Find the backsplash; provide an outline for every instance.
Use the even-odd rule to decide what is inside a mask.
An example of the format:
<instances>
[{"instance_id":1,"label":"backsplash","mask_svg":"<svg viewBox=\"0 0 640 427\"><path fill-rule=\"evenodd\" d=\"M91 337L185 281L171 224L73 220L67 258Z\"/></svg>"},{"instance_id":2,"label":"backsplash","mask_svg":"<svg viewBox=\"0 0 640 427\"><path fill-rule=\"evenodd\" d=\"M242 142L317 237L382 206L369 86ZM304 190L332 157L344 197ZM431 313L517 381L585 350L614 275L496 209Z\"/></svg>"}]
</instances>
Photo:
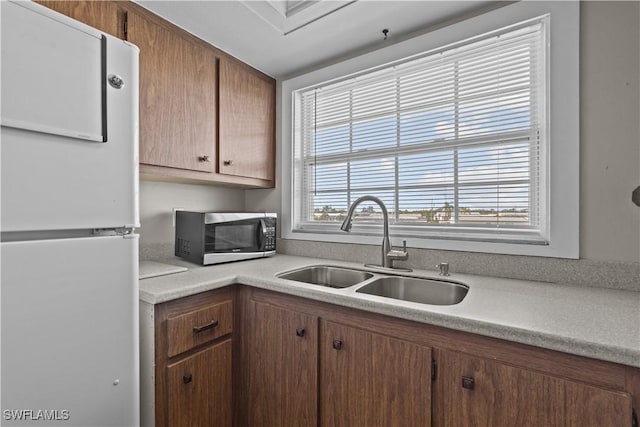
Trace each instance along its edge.
<instances>
[{"instance_id":1,"label":"backsplash","mask_svg":"<svg viewBox=\"0 0 640 427\"><path fill-rule=\"evenodd\" d=\"M175 230L173 226L173 208L182 208L186 210L205 210L216 211L220 210L231 211L236 210L243 211L245 203L244 190L206 185L200 185L147 181L140 181L140 218L141 226L136 232L140 234L140 258L146 260L164 258L173 254L173 247ZM151 251L162 256L151 256L147 253Z\"/></svg>"},{"instance_id":2,"label":"backsplash","mask_svg":"<svg viewBox=\"0 0 640 427\"><path fill-rule=\"evenodd\" d=\"M452 251L445 251L409 248L409 260L405 262L396 262L395 265L417 269L437 271L436 263L449 262L451 274L460 273L491 277L497 277L545 282L573 286L583 286L635 291L640 293L640 263L603 261L583 259L576 260ZM380 245L361 245L285 239L277 239L277 253L282 254L336 260L359 263L380 263ZM172 242L140 243L140 260L157 260L169 262L174 258Z\"/></svg>"},{"instance_id":3,"label":"backsplash","mask_svg":"<svg viewBox=\"0 0 640 427\"><path fill-rule=\"evenodd\" d=\"M396 265L426 270L437 270L436 265L441 262L449 262L451 274L459 273L556 283L565 285L597 287L626 290L640 291L640 263L626 262L613 262L582 259L578 260L507 255L453 251L445 251L409 248L409 260L402 262L396 262ZM278 239L277 244L277 253L363 263L379 263L381 255L379 245L361 245L285 239Z\"/></svg>"}]
</instances>

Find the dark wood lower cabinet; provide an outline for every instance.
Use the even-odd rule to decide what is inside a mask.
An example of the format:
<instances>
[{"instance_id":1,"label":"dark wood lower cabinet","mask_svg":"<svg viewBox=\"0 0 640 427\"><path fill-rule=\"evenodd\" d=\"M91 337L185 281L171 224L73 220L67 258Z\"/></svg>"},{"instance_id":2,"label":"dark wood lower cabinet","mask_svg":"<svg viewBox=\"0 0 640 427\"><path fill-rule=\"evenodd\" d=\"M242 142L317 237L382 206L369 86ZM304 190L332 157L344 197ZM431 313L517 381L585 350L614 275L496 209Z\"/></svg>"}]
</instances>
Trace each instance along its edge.
<instances>
[{"instance_id":1,"label":"dark wood lower cabinet","mask_svg":"<svg viewBox=\"0 0 640 427\"><path fill-rule=\"evenodd\" d=\"M317 403L318 319L314 316L261 303L250 301L249 308L251 323L249 327L247 351L248 364L247 368L249 388L247 420L249 426L256 427L288 426L305 427L317 426Z\"/></svg>"},{"instance_id":2,"label":"dark wood lower cabinet","mask_svg":"<svg viewBox=\"0 0 640 427\"><path fill-rule=\"evenodd\" d=\"M243 360L247 376L240 380L251 400L235 408L250 413L241 426L316 426L374 427L381 426L494 427L632 427L632 406L638 405L640 370L615 364L359 311L270 292L245 288L245 303L249 310L243 318L246 343L242 353L250 355ZM307 326L308 343L296 337L295 329ZM316 406L318 419L300 413L313 414Z\"/></svg>"},{"instance_id":3,"label":"dark wood lower cabinet","mask_svg":"<svg viewBox=\"0 0 640 427\"><path fill-rule=\"evenodd\" d=\"M236 287L222 288L154 305L142 302L140 306L140 355L141 427L229 427L233 426L235 390L234 381L234 357L237 350L234 329L236 323L234 311L236 295Z\"/></svg>"},{"instance_id":4,"label":"dark wood lower cabinet","mask_svg":"<svg viewBox=\"0 0 640 427\"><path fill-rule=\"evenodd\" d=\"M167 394L168 426L197 427L224 426L231 426L233 417L232 412L232 347L231 340L227 340L187 357L180 361L167 366Z\"/></svg>"},{"instance_id":5,"label":"dark wood lower cabinet","mask_svg":"<svg viewBox=\"0 0 640 427\"><path fill-rule=\"evenodd\" d=\"M321 411L319 424L326 427L333 426L369 427L376 426L431 426L431 348L402 340L329 321L322 322L322 330L320 365L321 385L320 405Z\"/></svg>"},{"instance_id":6,"label":"dark wood lower cabinet","mask_svg":"<svg viewBox=\"0 0 640 427\"><path fill-rule=\"evenodd\" d=\"M439 374L435 387L435 424L444 427L506 427L510 426L529 427L616 427L631 426L632 413L631 397L628 393L609 390L497 362L456 352L439 350L438 355Z\"/></svg>"},{"instance_id":7,"label":"dark wood lower cabinet","mask_svg":"<svg viewBox=\"0 0 640 427\"><path fill-rule=\"evenodd\" d=\"M319 330L319 316L256 301L250 299L247 304L247 340L245 346L248 395L247 403L248 413L241 423L252 427L293 426L347 426L351 427L400 426L429 426L431 421L431 348L333 322L323 321Z\"/></svg>"},{"instance_id":8,"label":"dark wood lower cabinet","mask_svg":"<svg viewBox=\"0 0 640 427\"><path fill-rule=\"evenodd\" d=\"M143 426L331 427L631 427L633 407L640 408L640 369L418 323L252 288L237 286L203 293L153 306L141 304L141 325Z\"/></svg>"}]
</instances>

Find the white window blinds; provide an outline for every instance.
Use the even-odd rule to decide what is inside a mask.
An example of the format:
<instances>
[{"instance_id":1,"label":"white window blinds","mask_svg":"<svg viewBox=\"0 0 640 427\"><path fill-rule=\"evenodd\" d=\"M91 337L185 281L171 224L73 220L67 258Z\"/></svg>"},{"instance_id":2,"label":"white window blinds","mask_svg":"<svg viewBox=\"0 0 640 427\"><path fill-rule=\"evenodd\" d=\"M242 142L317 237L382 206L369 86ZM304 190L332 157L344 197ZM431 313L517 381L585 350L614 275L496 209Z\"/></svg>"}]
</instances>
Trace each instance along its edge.
<instances>
[{"instance_id":1,"label":"white window blinds","mask_svg":"<svg viewBox=\"0 0 640 427\"><path fill-rule=\"evenodd\" d=\"M360 196L370 194L382 198L392 219L392 232L397 235L423 233L431 235L544 242L547 234L546 175L546 21L544 17L462 43L336 82L297 91L294 95L294 228L298 230L336 231L349 205ZM380 222L381 215L377 206L362 206L353 223L366 231L366 224Z\"/></svg>"}]
</instances>

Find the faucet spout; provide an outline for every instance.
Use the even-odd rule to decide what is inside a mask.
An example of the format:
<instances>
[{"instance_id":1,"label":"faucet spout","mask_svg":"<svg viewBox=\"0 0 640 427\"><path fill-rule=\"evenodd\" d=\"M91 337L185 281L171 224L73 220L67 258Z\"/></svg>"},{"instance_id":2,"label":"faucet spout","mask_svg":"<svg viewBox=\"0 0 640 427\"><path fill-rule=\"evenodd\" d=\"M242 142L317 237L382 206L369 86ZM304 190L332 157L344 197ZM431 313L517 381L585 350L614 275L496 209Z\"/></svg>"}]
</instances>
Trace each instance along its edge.
<instances>
[{"instance_id":1,"label":"faucet spout","mask_svg":"<svg viewBox=\"0 0 640 427\"><path fill-rule=\"evenodd\" d=\"M366 201L370 201L379 205L382 211L383 217L383 238L381 250L382 250L381 266L387 268L393 268L393 258L388 256L391 251L391 245L389 235L389 223L388 212L386 207L382 200L374 196L369 195L365 195L354 201L347 211L346 217L340 228L342 231L349 232L352 226L352 220L357 206Z\"/></svg>"},{"instance_id":2,"label":"faucet spout","mask_svg":"<svg viewBox=\"0 0 640 427\"><path fill-rule=\"evenodd\" d=\"M342 231L349 232L351 231L352 223L351 218L348 216L343 222L340 228Z\"/></svg>"}]
</instances>

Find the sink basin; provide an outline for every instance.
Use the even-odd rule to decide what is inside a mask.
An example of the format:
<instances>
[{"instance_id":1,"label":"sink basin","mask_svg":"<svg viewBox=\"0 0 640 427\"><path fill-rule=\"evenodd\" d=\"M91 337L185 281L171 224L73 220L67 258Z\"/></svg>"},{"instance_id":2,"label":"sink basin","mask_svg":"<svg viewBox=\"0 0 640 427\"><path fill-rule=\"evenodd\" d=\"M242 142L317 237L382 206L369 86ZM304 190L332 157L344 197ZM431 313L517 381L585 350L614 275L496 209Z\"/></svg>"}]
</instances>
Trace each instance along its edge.
<instances>
[{"instance_id":1,"label":"sink basin","mask_svg":"<svg viewBox=\"0 0 640 427\"><path fill-rule=\"evenodd\" d=\"M469 290L466 285L445 281L407 277L382 277L356 290L356 292L413 302L435 305L452 305L460 303L464 298Z\"/></svg>"},{"instance_id":2,"label":"sink basin","mask_svg":"<svg viewBox=\"0 0 640 427\"><path fill-rule=\"evenodd\" d=\"M342 288L349 287L362 282L373 277L373 274L363 271L344 268L319 265L321 266L312 266L277 275L277 277L290 280L335 288Z\"/></svg>"}]
</instances>

